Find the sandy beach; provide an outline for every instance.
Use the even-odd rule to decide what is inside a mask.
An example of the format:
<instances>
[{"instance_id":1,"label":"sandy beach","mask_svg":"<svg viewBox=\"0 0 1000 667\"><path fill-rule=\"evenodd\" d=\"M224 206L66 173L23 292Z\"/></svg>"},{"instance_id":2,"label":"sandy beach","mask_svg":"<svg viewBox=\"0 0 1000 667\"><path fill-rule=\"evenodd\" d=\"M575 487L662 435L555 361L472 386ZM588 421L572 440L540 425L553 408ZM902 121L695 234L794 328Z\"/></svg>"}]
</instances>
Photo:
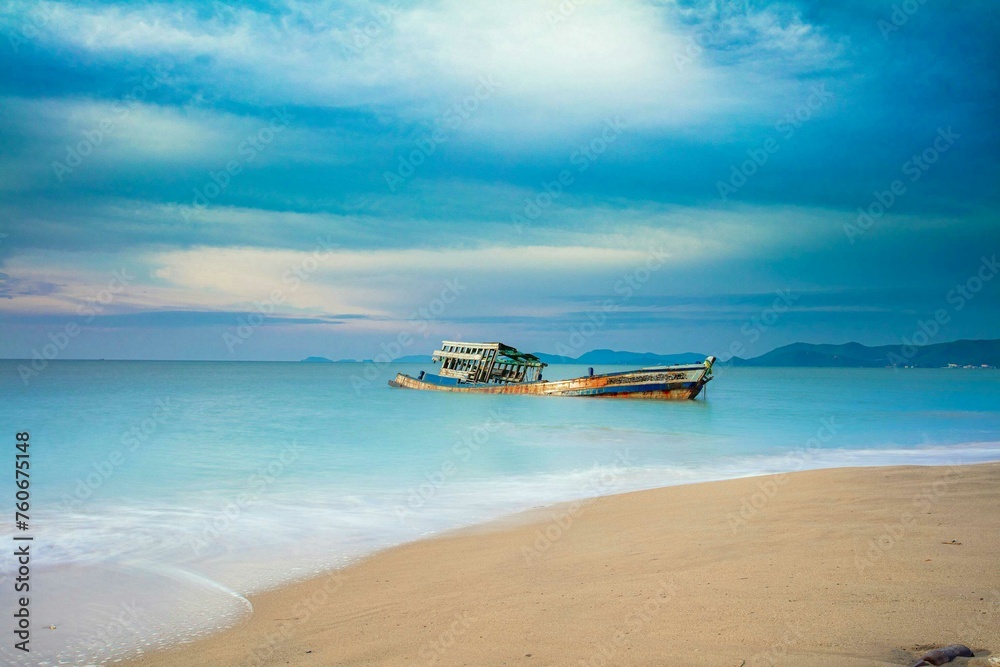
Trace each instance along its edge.
<instances>
[{"instance_id":1,"label":"sandy beach","mask_svg":"<svg viewBox=\"0 0 1000 667\"><path fill-rule=\"evenodd\" d=\"M255 612L238 626L210 638L127 663L145 667L209 665L706 665L732 667L759 665L911 665L924 649L954 643L968 644L978 657L950 664L997 665L1000 654L1000 463L952 467L845 468L670 487L539 509L497 523L470 528L380 552L348 568L251 598Z\"/></svg>"}]
</instances>

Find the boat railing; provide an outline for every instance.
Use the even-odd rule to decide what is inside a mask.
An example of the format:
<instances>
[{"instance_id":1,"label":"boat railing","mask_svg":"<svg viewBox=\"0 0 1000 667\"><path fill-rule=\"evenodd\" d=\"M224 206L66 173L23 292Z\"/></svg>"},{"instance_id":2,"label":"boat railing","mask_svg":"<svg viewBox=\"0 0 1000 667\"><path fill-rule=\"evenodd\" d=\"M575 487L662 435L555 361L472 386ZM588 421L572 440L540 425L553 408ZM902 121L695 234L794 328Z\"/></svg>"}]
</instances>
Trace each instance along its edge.
<instances>
[{"instance_id":1,"label":"boat railing","mask_svg":"<svg viewBox=\"0 0 1000 667\"><path fill-rule=\"evenodd\" d=\"M533 355L520 352L516 349L498 342L486 343L472 343L456 341L443 341L440 349L434 351L431 359L435 362L441 361L441 376L457 379L461 382L509 384L536 381L540 376L542 368L546 365Z\"/></svg>"}]
</instances>

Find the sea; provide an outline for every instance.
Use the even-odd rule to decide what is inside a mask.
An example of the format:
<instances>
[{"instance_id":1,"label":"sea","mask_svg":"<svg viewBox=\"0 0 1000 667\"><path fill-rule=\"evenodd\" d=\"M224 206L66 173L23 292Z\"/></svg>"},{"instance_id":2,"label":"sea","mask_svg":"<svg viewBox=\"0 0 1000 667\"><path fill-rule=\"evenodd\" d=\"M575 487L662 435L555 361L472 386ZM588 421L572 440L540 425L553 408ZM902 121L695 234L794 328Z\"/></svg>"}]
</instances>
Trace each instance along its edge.
<instances>
[{"instance_id":1,"label":"sea","mask_svg":"<svg viewBox=\"0 0 1000 667\"><path fill-rule=\"evenodd\" d=\"M251 594L344 566L379 549L553 503L648 488L816 468L893 465L954 465L1000 460L1000 371L985 369L892 369L716 368L715 378L696 401L668 402L522 396L465 395L392 389L386 383L397 373L434 369L420 364L53 361L25 382L17 368L25 362L0 361L0 442L4 442L0 574L3 665L100 665L208 635L252 614ZM30 479L26 529L15 524L15 457L18 432L29 432ZM29 597L30 654L13 649L18 597ZM30 536L29 592L14 593L21 572L13 538ZM586 374L586 366L547 367L547 380Z\"/></svg>"}]
</instances>

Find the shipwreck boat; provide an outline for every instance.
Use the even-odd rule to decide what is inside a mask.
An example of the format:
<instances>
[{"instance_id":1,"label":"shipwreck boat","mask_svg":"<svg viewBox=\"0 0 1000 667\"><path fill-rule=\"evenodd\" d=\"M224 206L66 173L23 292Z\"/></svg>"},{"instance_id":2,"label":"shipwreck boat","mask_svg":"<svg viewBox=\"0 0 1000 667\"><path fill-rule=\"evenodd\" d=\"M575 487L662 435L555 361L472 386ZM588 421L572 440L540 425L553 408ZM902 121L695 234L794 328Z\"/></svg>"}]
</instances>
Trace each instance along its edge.
<instances>
[{"instance_id":1,"label":"shipwreck boat","mask_svg":"<svg viewBox=\"0 0 1000 667\"><path fill-rule=\"evenodd\" d=\"M478 343L444 341L441 348L433 353L432 361L442 363L438 375L422 372L417 378L400 372L388 385L399 388L467 393L519 394L676 400L695 399L712 377L713 355L700 363L650 367L633 370L595 375L592 368L587 376L564 380L549 381L542 379L542 369L548 365L535 356L498 342Z\"/></svg>"}]
</instances>

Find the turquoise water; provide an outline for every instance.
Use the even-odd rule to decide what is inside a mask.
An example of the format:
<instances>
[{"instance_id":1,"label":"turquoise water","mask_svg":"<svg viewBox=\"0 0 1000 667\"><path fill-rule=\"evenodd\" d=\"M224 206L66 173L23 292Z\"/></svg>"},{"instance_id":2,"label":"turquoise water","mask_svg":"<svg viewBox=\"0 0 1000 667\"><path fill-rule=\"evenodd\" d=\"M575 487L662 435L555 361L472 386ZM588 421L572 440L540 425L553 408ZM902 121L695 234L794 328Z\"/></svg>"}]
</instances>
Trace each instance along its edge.
<instances>
[{"instance_id":1,"label":"turquoise water","mask_svg":"<svg viewBox=\"0 0 1000 667\"><path fill-rule=\"evenodd\" d=\"M245 595L346 562L376 549L541 504L634 489L789 470L847 465L966 463L1000 459L1000 373L989 370L790 369L718 369L704 400L677 403L542 397L455 395L390 389L385 383L399 370L417 374L420 365L169 362L53 362L25 386L13 361L0 362L0 421L12 465L14 432L31 432L33 628L31 661L13 654L4 642L3 664L88 664L198 636L230 624L250 610ZM547 379L586 374L586 367L547 368ZM15 563L8 554L2 562L5 589L10 586ZM5 521L0 535L9 545L13 524ZM14 491L9 474L4 489L12 510Z\"/></svg>"}]
</instances>

